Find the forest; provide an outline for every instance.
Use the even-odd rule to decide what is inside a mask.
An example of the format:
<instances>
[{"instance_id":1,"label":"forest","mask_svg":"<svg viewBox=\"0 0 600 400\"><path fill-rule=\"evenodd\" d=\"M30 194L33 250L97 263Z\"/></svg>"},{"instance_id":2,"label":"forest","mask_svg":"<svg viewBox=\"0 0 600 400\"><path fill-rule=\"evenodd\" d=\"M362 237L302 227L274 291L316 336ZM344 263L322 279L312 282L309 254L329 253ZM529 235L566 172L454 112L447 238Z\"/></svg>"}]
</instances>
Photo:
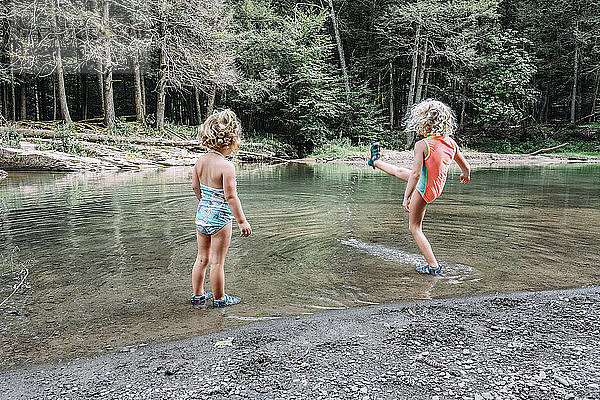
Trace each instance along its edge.
<instances>
[{"instance_id":1,"label":"forest","mask_svg":"<svg viewBox=\"0 0 600 400\"><path fill-rule=\"evenodd\" d=\"M583 140L597 151L600 110L600 0L412 0L11 0L2 2L0 45L0 126L16 126L34 121L60 121L67 125L77 121L96 122L111 133L134 121L148 132L160 132L169 127L196 126L215 109L229 107L237 113L248 136L288 143L302 156L328 142L338 140L361 145L377 138L396 147L409 147L414 139L402 132L402 121L407 109L424 98L436 98L448 103L455 110L459 124L458 139L463 145L483 146L486 141L511 145L494 149L515 150L515 143L544 143L566 139Z\"/></svg>"}]
</instances>

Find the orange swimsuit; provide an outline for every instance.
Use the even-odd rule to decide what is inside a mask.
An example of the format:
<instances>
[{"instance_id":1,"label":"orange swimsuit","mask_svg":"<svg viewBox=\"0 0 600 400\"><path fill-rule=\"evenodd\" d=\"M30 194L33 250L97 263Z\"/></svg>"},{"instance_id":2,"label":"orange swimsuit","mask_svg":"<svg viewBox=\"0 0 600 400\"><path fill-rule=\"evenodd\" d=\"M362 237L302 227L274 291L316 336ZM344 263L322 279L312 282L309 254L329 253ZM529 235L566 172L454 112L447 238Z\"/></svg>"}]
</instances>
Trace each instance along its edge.
<instances>
[{"instance_id":1,"label":"orange swimsuit","mask_svg":"<svg viewBox=\"0 0 600 400\"><path fill-rule=\"evenodd\" d=\"M428 155L424 160L421 175L416 188L427 204L433 201L441 194L445 184L450 163L454 158L458 147L455 141L449 136L439 136L431 135L423 139L428 147Z\"/></svg>"}]
</instances>

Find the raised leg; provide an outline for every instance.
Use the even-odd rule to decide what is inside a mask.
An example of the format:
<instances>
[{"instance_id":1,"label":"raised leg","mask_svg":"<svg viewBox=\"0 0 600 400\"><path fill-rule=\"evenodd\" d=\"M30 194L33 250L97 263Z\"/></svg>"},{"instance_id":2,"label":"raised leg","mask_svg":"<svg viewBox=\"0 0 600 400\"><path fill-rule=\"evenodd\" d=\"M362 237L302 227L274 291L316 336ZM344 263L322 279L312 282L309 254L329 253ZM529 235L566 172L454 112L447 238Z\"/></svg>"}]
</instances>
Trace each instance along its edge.
<instances>
[{"instance_id":1,"label":"raised leg","mask_svg":"<svg viewBox=\"0 0 600 400\"><path fill-rule=\"evenodd\" d=\"M399 167L388 163L380 159L377 160L372 163L375 167L390 175L394 176L405 181L408 181L411 170L403 167Z\"/></svg>"},{"instance_id":2,"label":"raised leg","mask_svg":"<svg viewBox=\"0 0 600 400\"><path fill-rule=\"evenodd\" d=\"M200 296L204 294L204 289L203 291L206 269L209 262L209 255L211 247L211 236L201 233L196 230L198 247L197 257L192 270L192 280L193 296Z\"/></svg>"},{"instance_id":3,"label":"raised leg","mask_svg":"<svg viewBox=\"0 0 600 400\"><path fill-rule=\"evenodd\" d=\"M427 204L423 199L419 193L415 190L412 195L410 203L409 222L409 229L420 251L425 258L429 266L436 268L440 266L439 265L434 255L430 244L422 231L422 223L425 213Z\"/></svg>"},{"instance_id":4,"label":"raised leg","mask_svg":"<svg viewBox=\"0 0 600 400\"><path fill-rule=\"evenodd\" d=\"M224 286L225 282L224 271L224 264L227 252L231 241L232 229L232 224L231 222L211 237L211 244L209 260L210 264L210 278L213 295L215 300L220 300L224 298Z\"/></svg>"}]
</instances>

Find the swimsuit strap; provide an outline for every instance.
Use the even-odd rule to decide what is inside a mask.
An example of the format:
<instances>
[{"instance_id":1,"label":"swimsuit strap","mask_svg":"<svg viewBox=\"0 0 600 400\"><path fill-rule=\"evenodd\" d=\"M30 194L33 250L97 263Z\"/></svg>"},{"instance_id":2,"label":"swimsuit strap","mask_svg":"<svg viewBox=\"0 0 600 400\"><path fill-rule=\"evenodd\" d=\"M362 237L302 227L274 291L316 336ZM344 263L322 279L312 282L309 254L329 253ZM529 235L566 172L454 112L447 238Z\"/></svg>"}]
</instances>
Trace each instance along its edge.
<instances>
[{"instance_id":1,"label":"swimsuit strap","mask_svg":"<svg viewBox=\"0 0 600 400\"><path fill-rule=\"evenodd\" d=\"M213 149L209 149L208 152L216 153L217 154L226 159L226 158L222 153L218 151Z\"/></svg>"}]
</instances>

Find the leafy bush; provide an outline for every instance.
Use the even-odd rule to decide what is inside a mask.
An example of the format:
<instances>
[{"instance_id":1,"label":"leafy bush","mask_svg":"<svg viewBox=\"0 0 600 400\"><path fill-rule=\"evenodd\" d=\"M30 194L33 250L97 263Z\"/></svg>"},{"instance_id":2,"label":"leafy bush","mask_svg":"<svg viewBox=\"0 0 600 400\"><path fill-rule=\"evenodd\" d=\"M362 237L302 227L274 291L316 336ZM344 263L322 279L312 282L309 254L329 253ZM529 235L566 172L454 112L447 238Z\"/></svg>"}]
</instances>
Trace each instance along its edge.
<instances>
[{"instance_id":1,"label":"leafy bush","mask_svg":"<svg viewBox=\"0 0 600 400\"><path fill-rule=\"evenodd\" d=\"M313 151L310 156L316 158L327 158L342 159L354 156L363 157L366 159L370 150L370 146L365 144L356 146L352 145L349 138L340 139L329 141Z\"/></svg>"},{"instance_id":2,"label":"leafy bush","mask_svg":"<svg viewBox=\"0 0 600 400\"><path fill-rule=\"evenodd\" d=\"M75 129L72 125L60 124L57 128L57 134L58 138L46 143L38 148L41 150L52 150L83 156L88 156L85 146L74 138Z\"/></svg>"},{"instance_id":3,"label":"leafy bush","mask_svg":"<svg viewBox=\"0 0 600 400\"><path fill-rule=\"evenodd\" d=\"M18 132L16 128L11 127L9 128L0 128L0 147L20 148L20 143L23 138L22 134Z\"/></svg>"}]
</instances>

